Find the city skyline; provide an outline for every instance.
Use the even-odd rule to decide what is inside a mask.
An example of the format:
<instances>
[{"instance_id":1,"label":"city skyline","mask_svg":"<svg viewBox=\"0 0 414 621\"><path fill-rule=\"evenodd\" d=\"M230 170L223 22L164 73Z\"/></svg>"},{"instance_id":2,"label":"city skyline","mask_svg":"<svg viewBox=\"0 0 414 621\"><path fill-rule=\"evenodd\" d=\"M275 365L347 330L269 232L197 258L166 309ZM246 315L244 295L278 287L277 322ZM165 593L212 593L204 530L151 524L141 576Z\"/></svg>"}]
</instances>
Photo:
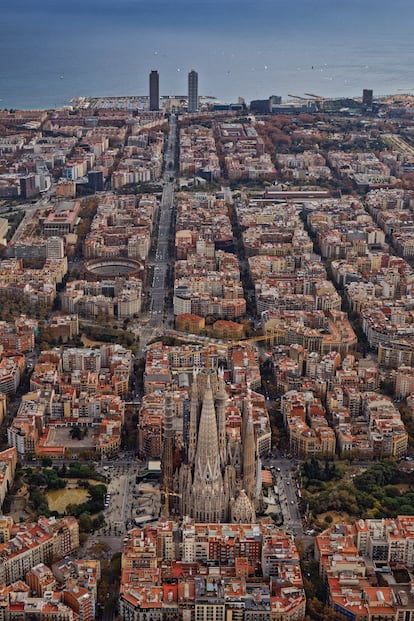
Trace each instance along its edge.
<instances>
[{"instance_id":1,"label":"city skyline","mask_svg":"<svg viewBox=\"0 0 414 621\"><path fill-rule=\"evenodd\" d=\"M301 0L296 11L284 3L263 1L254 9L244 0L235 9L233 0L221 3L198 4L196 10L190 10L187 0L177 0L174 6L154 3L102 0L97 11L96 0L87 0L71 12L65 5L49 5L49 0L41 0L34 5L26 0L2 8L4 28L0 51L0 105L9 108L51 108L69 104L72 97L146 94L148 90L147 75L154 66L163 76L163 93L186 93L189 63L203 76L202 94L224 101L235 101L242 95L247 101L275 94L285 97L290 93L315 92L323 96L356 96L367 85L380 95L413 89L411 67L413 63L413 49L409 27L413 20L413 6L403 0L392 3L367 1L363 3L347 2L334 4L321 0L311 3ZM43 34L40 42L37 33L41 30ZM16 49L16 41L25 43ZM116 55L111 52L113 45L117 50Z\"/></svg>"},{"instance_id":2,"label":"city skyline","mask_svg":"<svg viewBox=\"0 0 414 621\"><path fill-rule=\"evenodd\" d=\"M251 114L245 105L204 107L199 114L186 110L190 92L165 111L159 108L159 72L151 70L152 106L133 99L78 99L73 107L48 111L0 111L0 147L5 165L0 173L2 258L0 262L0 413L9 448L0 452L0 472L2 605L6 615L35 609L71 621L75 618L114 617L116 605L124 621L145 621L149 610L156 621L190 618L221 621L237 612L237 621L297 621L352 613L356 606L372 621L385 601L385 621L414 615L414 599L407 572L414 568L412 466L414 391L413 305L414 275L412 106L414 97L398 95L380 101L369 87L347 103L309 94L285 106L277 96L252 102ZM95 559L96 550L122 555L120 572L114 566L111 599ZM406 582L382 586L370 569L378 563L383 574ZM327 591L316 596L309 576L326 576ZM17 501L12 484L29 491L9 513L8 501ZM79 568L65 557L70 552L83 557ZM341 588L351 578L353 590Z\"/></svg>"},{"instance_id":3,"label":"city skyline","mask_svg":"<svg viewBox=\"0 0 414 621\"><path fill-rule=\"evenodd\" d=\"M414 621L414 83L412 79L414 5L406 0L342 0L299 0L292 6L280 0L213 0L197 3L186 0L75 0L69 5L46 0L15 0L2 8L0 51L0 618L88 621Z\"/></svg>"}]
</instances>

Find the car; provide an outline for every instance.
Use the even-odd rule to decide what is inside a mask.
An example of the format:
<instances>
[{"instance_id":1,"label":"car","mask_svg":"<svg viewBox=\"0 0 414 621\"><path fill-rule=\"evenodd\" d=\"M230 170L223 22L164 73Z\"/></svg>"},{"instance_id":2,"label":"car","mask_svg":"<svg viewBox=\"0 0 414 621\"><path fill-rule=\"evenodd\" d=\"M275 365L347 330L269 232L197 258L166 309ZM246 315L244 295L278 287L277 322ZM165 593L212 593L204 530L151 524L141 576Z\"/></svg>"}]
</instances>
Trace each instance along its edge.
<instances>
[{"instance_id":1,"label":"car","mask_svg":"<svg viewBox=\"0 0 414 621\"><path fill-rule=\"evenodd\" d=\"M294 501L292 499L290 502L291 505L294 505Z\"/></svg>"},{"instance_id":2,"label":"car","mask_svg":"<svg viewBox=\"0 0 414 621\"><path fill-rule=\"evenodd\" d=\"M288 479L286 482L287 485L290 485L290 481Z\"/></svg>"}]
</instances>

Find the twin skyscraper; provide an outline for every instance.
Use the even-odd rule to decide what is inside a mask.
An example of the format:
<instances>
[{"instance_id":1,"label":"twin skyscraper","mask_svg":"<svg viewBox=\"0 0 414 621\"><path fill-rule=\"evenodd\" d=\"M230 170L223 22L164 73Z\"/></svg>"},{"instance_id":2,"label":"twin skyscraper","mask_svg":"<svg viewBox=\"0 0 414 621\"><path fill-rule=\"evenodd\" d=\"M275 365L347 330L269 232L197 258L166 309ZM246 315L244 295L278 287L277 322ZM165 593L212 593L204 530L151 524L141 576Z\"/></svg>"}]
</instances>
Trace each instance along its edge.
<instances>
[{"instance_id":1,"label":"twin skyscraper","mask_svg":"<svg viewBox=\"0 0 414 621\"><path fill-rule=\"evenodd\" d=\"M199 107L198 86L198 73L192 69L188 75L188 112L197 112ZM159 73L155 70L151 70L149 77L149 108L151 111L155 111L159 110L160 97L159 88Z\"/></svg>"}]
</instances>

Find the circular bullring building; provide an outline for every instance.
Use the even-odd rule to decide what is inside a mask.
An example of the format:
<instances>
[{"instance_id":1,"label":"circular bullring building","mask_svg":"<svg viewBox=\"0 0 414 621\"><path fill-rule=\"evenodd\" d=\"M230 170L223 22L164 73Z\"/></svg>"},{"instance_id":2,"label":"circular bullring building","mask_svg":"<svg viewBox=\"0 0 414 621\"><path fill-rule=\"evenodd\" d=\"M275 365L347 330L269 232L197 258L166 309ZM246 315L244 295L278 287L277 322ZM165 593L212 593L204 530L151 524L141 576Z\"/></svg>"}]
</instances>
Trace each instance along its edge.
<instances>
[{"instance_id":1,"label":"circular bullring building","mask_svg":"<svg viewBox=\"0 0 414 621\"><path fill-rule=\"evenodd\" d=\"M113 257L111 258L100 258L87 261L84 266L85 277L89 280L99 280L111 277L118 277L122 276L126 277L134 276L143 279L144 266L141 262L125 257Z\"/></svg>"}]
</instances>

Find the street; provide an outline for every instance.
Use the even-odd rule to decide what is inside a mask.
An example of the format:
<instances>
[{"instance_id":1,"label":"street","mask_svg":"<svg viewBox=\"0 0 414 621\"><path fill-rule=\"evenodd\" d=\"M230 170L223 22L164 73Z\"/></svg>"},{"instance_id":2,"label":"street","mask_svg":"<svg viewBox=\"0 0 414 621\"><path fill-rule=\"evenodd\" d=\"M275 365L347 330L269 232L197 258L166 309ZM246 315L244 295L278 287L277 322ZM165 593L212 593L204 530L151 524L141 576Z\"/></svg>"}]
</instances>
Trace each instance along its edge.
<instances>
[{"instance_id":1,"label":"street","mask_svg":"<svg viewBox=\"0 0 414 621\"><path fill-rule=\"evenodd\" d=\"M164 321L166 291L168 286L167 279L167 273L170 257L171 230L173 230L174 196L175 157L176 149L176 116L172 114L170 118L170 127L164 159L165 166L163 191L161 200L158 230L158 235L155 246L155 257L147 262L147 267L153 267L153 277L150 290L149 322L146 331L149 338L155 328L162 328Z\"/></svg>"},{"instance_id":2,"label":"street","mask_svg":"<svg viewBox=\"0 0 414 621\"><path fill-rule=\"evenodd\" d=\"M303 536L303 529L300 509L297 483L292 475L296 468L296 462L290 459L283 457L271 457L263 460L263 465L267 468L271 469L273 475L274 491L278 495L280 507L283 518L283 529L295 536Z\"/></svg>"},{"instance_id":3,"label":"street","mask_svg":"<svg viewBox=\"0 0 414 621\"><path fill-rule=\"evenodd\" d=\"M165 324L165 313L169 310L165 308L165 302L166 292L168 288L167 275L171 258L171 231L175 229L173 225L174 207L174 185L176 142L176 120L175 115L171 115L170 122L170 127L164 159L165 169L163 177L163 191L160 206L158 229L158 234L156 239L154 255L147 260L147 270L152 269L152 280L149 284L149 309L148 314L143 313L141 318L135 325L131 325L131 330L139 336L139 344L138 358L144 354L146 345Z\"/></svg>"},{"instance_id":4,"label":"street","mask_svg":"<svg viewBox=\"0 0 414 621\"><path fill-rule=\"evenodd\" d=\"M101 464L97 469L101 474L106 475L109 479L107 490L109 501L104 510L105 525L88 538L88 549L98 543L105 543L110 549L112 554L121 550L124 537L134 524L136 519L158 518L161 510L161 495L156 486L146 481L136 483L136 477L141 467L137 461L112 461L109 466Z\"/></svg>"}]
</instances>

